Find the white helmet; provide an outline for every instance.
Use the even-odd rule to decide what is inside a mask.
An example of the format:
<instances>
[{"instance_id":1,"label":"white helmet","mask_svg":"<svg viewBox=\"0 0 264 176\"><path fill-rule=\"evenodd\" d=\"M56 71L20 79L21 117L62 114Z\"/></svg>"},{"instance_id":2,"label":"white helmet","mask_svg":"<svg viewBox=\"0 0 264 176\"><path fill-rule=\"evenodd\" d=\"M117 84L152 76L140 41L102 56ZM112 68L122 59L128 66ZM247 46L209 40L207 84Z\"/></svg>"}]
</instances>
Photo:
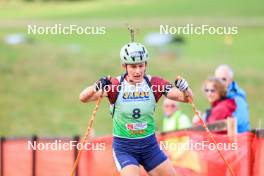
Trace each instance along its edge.
<instances>
[{"instance_id":1,"label":"white helmet","mask_svg":"<svg viewBox=\"0 0 264 176\"><path fill-rule=\"evenodd\" d=\"M146 62L148 59L148 53L146 49L142 44L134 42L130 42L122 47L120 53L120 57L122 65L123 64L136 64Z\"/></svg>"}]
</instances>

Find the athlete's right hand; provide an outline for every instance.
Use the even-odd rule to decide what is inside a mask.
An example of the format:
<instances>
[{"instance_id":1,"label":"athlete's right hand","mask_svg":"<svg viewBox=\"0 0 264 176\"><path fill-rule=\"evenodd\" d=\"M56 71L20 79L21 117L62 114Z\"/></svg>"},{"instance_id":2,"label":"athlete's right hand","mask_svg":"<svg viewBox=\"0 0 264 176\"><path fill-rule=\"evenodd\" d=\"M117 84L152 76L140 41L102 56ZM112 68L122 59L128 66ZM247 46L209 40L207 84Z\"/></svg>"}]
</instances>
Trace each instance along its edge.
<instances>
[{"instance_id":1,"label":"athlete's right hand","mask_svg":"<svg viewBox=\"0 0 264 176\"><path fill-rule=\"evenodd\" d=\"M96 81L95 85L95 89L96 91L101 90L106 90L107 86L111 84L112 84L110 78L110 76L106 77L107 76L104 76L101 78L97 81Z\"/></svg>"}]
</instances>

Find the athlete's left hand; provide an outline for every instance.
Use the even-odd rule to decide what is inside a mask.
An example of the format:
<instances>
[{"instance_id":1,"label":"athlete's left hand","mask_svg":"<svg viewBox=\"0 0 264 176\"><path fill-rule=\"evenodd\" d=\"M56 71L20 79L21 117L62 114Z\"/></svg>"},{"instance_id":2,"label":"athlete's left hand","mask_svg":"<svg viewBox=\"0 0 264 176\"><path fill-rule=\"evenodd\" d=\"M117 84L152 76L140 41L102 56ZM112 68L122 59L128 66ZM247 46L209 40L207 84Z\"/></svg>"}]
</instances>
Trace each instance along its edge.
<instances>
[{"instance_id":1,"label":"athlete's left hand","mask_svg":"<svg viewBox=\"0 0 264 176\"><path fill-rule=\"evenodd\" d=\"M181 78L177 79L175 81L175 86L181 91L187 91L188 89L188 83L185 79Z\"/></svg>"}]
</instances>

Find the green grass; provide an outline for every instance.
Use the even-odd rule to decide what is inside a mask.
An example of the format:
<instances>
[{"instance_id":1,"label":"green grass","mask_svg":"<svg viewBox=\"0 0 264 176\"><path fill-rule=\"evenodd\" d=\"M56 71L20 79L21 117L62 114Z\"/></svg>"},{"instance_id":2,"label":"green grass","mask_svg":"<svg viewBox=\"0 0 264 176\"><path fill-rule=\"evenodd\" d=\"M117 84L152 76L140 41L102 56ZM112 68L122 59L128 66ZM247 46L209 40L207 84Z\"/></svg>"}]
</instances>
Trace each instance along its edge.
<instances>
[{"instance_id":1,"label":"green grass","mask_svg":"<svg viewBox=\"0 0 264 176\"><path fill-rule=\"evenodd\" d=\"M24 3L0 4L0 20L13 19L17 21L21 19L28 21L38 19L36 21L57 19L65 21L69 20L90 19L94 20L105 19L111 24L113 20L124 19L124 27L108 27L105 35L82 36L74 35L27 35L33 42L16 46L7 45L2 41L8 33L22 33L26 35L27 31L26 26L8 27L0 28L0 135L15 136L22 136L34 134L43 135L60 135L64 136L78 134L83 134L95 103L83 104L79 102L78 97L81 90L95 81L101 76L106 75L118 76L122 71L119 60L119 51L122 45L129 40L128 32L125 28L125 20L135 20L143 25L146 18L161 17L156 19L155 23L162 23L164 19L169 19L193 16L194 22L196 17L208 17L212 18L229 16L242 18L250 16L263 16L264 11L261 2L253 1L243 3L237 0L231 2L226 0L217 2L203 0L199 1L182 1L184 0L162 2L154 1L134 1L125 2L113 1L98 1L69 3L65 2L57 4L51 3ZM213 74L214 69L218 64L225 63L229 64L235 69L235 78L241 87L245 89L248 95L252 127L258 127L259 120L264 120L262 106L264 99L264 73L263 68L264 27L239 27L239 34L233 37L233 46L227 46L224 42L224 35L184 35L185 43L180 45L173 45L169 46L176 54L176 58L172 59L161 58L157 48L152 48L148 46L150 57L148 68L148 73L161 76L173 82L177 75L181 75L189 81L195 95L195 102L201 111L205 110L209 105L201 91L201 84L208 76ZM108 103L105 99L100 106L94 126L96 135L103 135L111 133L112 124L108 109ZM141 25L137 40L142 41L146 33L153 31L158 32L159 28ZM162 119L161 100L157 106L155 114L158 127L160 127ZM191 118L193 115L190 105L182 104L182 108ZM76 51L72 48L78 46L81 52Z\"/></svg>"},{"instance_id":2,"label":"green grass","mask_svg":"<svg viewBox=\"0 0 264 176\"><path fill-rule=\"evenodd\" d=\"M202 0L198 1L194 0L169 0L165 1L153 0L146 0L142 1L138 0L127 1L109 0L101 0L97 1L70 2L28 3L15 2L13 3L2 3L0 7L0 19L27 19L25 20L34 19L96 19L100 18L113 19L126 19L156 17L173 17L178 16L209 17L221 17L232 16L236 17L251 16L263 16L264 10L263 2L259 0L255 0L243 2L236 0L229 1L229 0L216 1Z\"/></svg>"}]
</instances>

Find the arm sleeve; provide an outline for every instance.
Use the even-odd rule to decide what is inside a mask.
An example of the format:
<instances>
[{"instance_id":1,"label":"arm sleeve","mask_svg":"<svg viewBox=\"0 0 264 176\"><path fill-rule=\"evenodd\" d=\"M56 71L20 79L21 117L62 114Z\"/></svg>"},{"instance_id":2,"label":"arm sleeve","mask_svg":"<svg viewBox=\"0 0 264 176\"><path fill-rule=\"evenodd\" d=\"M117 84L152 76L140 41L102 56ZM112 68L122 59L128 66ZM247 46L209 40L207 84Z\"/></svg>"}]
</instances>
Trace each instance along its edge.
<instances>
[{"instance_id":1,"label":"arm sleeve","mask_svg":"<svg viewBox=\"0 0 264 176\"><path fill-rule=\"evenodd\" d=\"M165 94L172 88L172 84L170 82L159 77L153 76L150 81L152 86L152 90L154 94L156 102L158 102L162 95L163 94L167 95Z\"/></svg>"},{"instance_id":2,"label":"arm sleeve","mask_svg":"<svg viewBox=\"0 0 264 176\"><path fill-rule=\"evenodd\" d=\"M114 104L117 98L118 92L118 88L119 82L117 78L111 78L111 83L112 83L107 90L107 95L108 99L111 104Z\"/></svg>"}]
</instances>

